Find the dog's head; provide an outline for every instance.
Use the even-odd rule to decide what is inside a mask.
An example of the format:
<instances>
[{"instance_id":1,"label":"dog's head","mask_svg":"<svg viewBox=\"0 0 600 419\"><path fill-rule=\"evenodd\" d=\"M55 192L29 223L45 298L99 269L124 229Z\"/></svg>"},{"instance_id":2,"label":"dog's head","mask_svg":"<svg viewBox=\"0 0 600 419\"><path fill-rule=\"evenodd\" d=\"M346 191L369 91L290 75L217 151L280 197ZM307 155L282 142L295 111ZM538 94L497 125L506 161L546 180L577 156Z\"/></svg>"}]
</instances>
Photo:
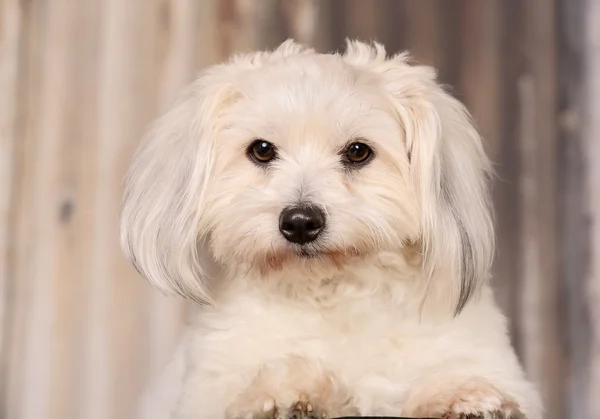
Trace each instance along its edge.
<instances>
[{"instance_id":1,"label":"dog's head","mask_svg":"<svg viewBox=\"0 0 600 419\"><path fill-rule=\"evenodd\" d=\"M405 54L387 58L383 46L349 42L345 55L318 54L289 40L273 52L236 56L227 63L207 69L145 137L129 172L122 216L122 241L125 252L142 274L163 290L175 291L200 301L208 300L206 263L255 270L263 276L277 270L300 269L310 276L344 264L348 258L360 258L382 251L399 251L407 246L420 248L425 282L443 282L451 287L456 309L461 309L488 274L493 252L493 235L485 183L489 166L478 135L464 107L437 84L432 69L409 64Z\"/></svg>"}]
</instances>

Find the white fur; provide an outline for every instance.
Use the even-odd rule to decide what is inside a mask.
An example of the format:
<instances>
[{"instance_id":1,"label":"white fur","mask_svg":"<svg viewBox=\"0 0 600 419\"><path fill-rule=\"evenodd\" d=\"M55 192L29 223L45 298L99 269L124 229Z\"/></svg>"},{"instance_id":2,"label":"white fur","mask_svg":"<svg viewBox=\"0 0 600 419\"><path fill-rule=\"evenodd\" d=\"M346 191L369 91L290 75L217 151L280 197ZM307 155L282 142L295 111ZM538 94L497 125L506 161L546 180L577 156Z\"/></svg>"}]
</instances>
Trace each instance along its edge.
<instances>
[{"instance_id":1,"label":"white fur","mask_svg":"<svg viewBox=\"0 0 600 419\"><path fill-rule=\"evenodd\" d=\"M487 283L493 255L493 232L486 185L490 166L466 109L436 83L433 69L411 64L406 54L387 58L383 46L350 41L345 55L321 54L290 41L273 51L236 56L227 63L207 69L147 135L137 153L128 178L122 218L122 242L126 253L141 273L163 291L176 292L202 304L200 315L182 346L187 354L176 363L164 384L176 390L178 401L161 405L177 419L284 417L295 409L327 415L444 415L449 418L470 414L541 418L541 405L534 387L525 378L507 337L507 322L496 306ZM278 217L283 208L301 202L320 206L326 212L326 229L317 241L304 247L314 257L306 258L278 232ZM340 152L355 139L368 143L374 150L374 159L361 169L346 170L341 163ZM275 143L279 157L268 168L258 167L245 155L248 147L257 137Z\"/></svg>"}]
</instances>

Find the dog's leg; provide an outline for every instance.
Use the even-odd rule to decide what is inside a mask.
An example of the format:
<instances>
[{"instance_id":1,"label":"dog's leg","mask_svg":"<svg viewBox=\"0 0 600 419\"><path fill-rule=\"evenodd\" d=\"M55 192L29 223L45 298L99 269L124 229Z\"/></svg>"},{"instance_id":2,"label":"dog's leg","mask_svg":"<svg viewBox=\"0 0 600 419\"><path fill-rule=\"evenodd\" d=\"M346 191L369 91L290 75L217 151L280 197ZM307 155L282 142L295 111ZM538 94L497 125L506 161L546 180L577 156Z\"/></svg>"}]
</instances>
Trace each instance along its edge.
<instances>
[{"instance_id":1,"label":"dog's leg","mask_svg":"<svg viewBox=\"0 0 600 419\"><path fill-rule=\"evenodd\" d=\"M245 391L240 394L235 401L227 410L226 419L321 419L330 417L345 416L358 414L358 410L354 407L353 400L345 386L341 383L330 373L326 371L317 363L313 363L299 357L288 357L281 361L272 363L263 367Z\"/></svg>"}]
</instances>

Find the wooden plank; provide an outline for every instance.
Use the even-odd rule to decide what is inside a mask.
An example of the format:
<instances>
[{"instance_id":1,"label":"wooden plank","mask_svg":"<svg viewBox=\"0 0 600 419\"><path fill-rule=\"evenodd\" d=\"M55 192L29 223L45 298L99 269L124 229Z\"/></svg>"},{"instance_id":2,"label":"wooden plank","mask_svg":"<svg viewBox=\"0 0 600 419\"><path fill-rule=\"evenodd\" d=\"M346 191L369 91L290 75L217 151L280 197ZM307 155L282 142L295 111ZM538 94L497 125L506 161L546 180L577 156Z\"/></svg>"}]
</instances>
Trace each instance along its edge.
<instances>
[{"instance_id":1,"label":"wooden plank","mask_svg":"<svg viewBox=\"0 0 600 419\"><path fill-rule=\"evenodd\" d=\"M70 115L68 96L69 73L67 69L71 15L62 11L64 4L55 0L46 11L30 3L24 14L24 26L28 33L24 34L26 45L22 83L19 94L23 96L22 115L19 136L23 142L24 158L19 176L23 176L19 192L16 246L15 276L17 284L15 296L17 307L11 339L11 367L9 373L9 390L7 400L7 417L33 418L46 416L52 412L70 417L70 407L63 403L60 395L70 391L68 380L61 380L64 375L55 376L57 369L64 367L73 350L63 339L75 323L68 320L74 312L71 266L59 266L58 262L67 251L69 230L61 227L59 211L62 197L70 195L70 186L63 183L59 155L65 145L66 121ZM57 321L56 314L64 314L65 324ZM65 290L58 296L57 290Z\"/></svg>"},{"instance_id":2,"label":"wooden plank","mask_svg":"<svg viewBox=\"0 0 600 419\"><path fill-rule=\"evenodd\" d=\"M73 417L95 417L89 414L89 403L95 400L94 413L106 415L112 404L107 395L103 400L99 395L103 392L98 388L106 384L106 378L110 373L109 366L106 360L111 355L105 342L98 337L102 335L102 329L111 325L98 323L96 313L100 304L110 297L97 288L98 275L93 260L97 239L97 228L104 228L94 224L95 209L96 181L102 174L97 171L97 159L104 145L98 143L100 94L101 90L99 53L102 47L101 40L101 20L105 5L91 0L84 0L73 6L77 22L73 30L80 41L73 46L75 55L70 62L75 74L74 83L76 102L88 104L83 111L76 110L76 120L70 121L79 139L74 147L77 151L77 163L73 162L76 171L74 175L79 183L75 200L76 209L73 219L77 226L77 235L74 239L78 250L75 256L79 259L78 275L85 278L78 294L83 304L77 314L82 318L81 327L76 331L79 336L71 336L77 343L80 371L72 378L77 384L80 392ZM130 369L131 376L138 373L133 364ZM116 390L121 390L120 384L115 384ZM120 278L124 283L128 278ZM102 280L108 282L110 277Z\"/></svg>"},{"instance_id":3,"label":"wooden plank","mask_svg":"<svg viewBox=\"0 0 600 419\"><path fill-rule=\"evenodd\" d=\"M562 253L564 281L563 286L564 297L562 302L566 319L563 323L563 336L568 348L565 382L568 396L566 418L582 418L597 417L600 413L590 414L593 393L590 384L591 343L594 333L590 317L590 297L587 286L590 275L590 222L597 218L598 209L593 210L589 204L589 193L588 164L594 164L594 158L587 146L585 135L587 131L585 121L591 114L585 110L588 85L586 74L594 74L587 72L585 62L586 54L585 43L586 27L584 18L588 13L583 1L561 0L559 4L560 27L562 27L560 45L561 100L562 106L559 122L562 131L560 151L564 154L560 160L562 166L561 175L562 179L561 200Z\"/></svg>"},{"instance_id":4,"label":"wooden plank","mask_svg":"<svg viewBox=\"0 0 600 419\"><path fill-rule=\"evenodd\" d=\"M136 398L149 377L147 369L151 355L147 348L151 340L151 289L136 275L124 259L118 246L118 230L105 227L118 225L123 176L129 164L130 158L147 125L158 111L159 88L166 45L160 40L171 35L172 27L165 33L159 30L167 13L163 1L132 1L106 0L103 6L99 60L99 94L98 123L93 204L91 223L94 229L94 246L90 254L91 273L88 281L90 302L88 313L90 324L86 350L87 382L89 389L83 411L86 418L131 418L135 410Z\"/></svg>"},{"instance_id":5,"label":"wooden plank","mask_svg":"<svg viewBox=\"0 0 600 419\"><path fill-rule=\"evenodd\" d=\"M345 20L346 30L348 37L366 42L374 41L383 42L379 39L380 33L379 29L385 24L384 10L381 2L374 0L346 0Z\"/></svg>"},{"instance_id":6,"label":"wooden plank","mask_svg":"<svg viewBox=\"0 0 600 419\"><path fill-rule=\"evenodd\" d=\"M586 74L585 83L585 136L584 140L589 178L587 186L589 216L591 220L590 227L590 261L588 281L585 288L589 295L588 304L592 324L589 357L590 376L588 385L589 417L600 417L600 400L597 393L600 388L600 140L600 121L598 117L600 113L600 80L598 76L600 72L600 30L598 23L600 16L600 2L586 2L584 14L585 42L585 52L586 56L585 69Z\"/></svg>"},{"instance_id":7,"label":"wooden plank","mask_svg":"<svg viewBox=\"0 0 600 419\"><path fill-rule=\"evenodd\" d=\"M424 0L417 2L406 0L404 2L405 22L407 26L407 42L410 53L417 61L423 64L433 66L438 71L444 71L444 54L442 50L443 37L448 34L441 33L441 29L443 18L443 6L439 0Z\"/></svg>"},{"instance_id":8,"label":"wooden plank","mask_svg":"<svg viewBox=\"0 0 600 419\"><path fill-rule=\"evenodd\" d=\"M219 49L223 54L223 59L232 52L251 51L259 45L263 48L273 48L283 41L285 37L280 16L279 0L262 0L258 2L251 0L224 0L219 3L218 19L220 23Z\"/></svg>"},{"instance_id":9,"label":"wooden plank","mask_svg":"<svg viewBox=\"0 0 600 419\"><path fill-rule=\"evenodd\" d=\"M5 0L0 3L0 74L0 95L3 99L0 103L0 376L7 377L10 360L9 351L10 343L8 339L12 322L12 317L14 306L13 290L14 284L14 277L11 273L13 228L15 215L13 206L16 180L14 175L17 169L18 144L16 140L16 117L17 89L19 66L19 56L21 17L21 12L18 0ZM7 388L6 380L0 380L0 417L3 417Z\"/></svg>"},{"instance_id":10,"label":"wooden plank","mask_svg":"<svg viewBox=\"0 0 600 419\"><path fill-rule=\"evenodd\" d=\"M499 12L499 37L501 61L499 71L500 96L499 125L499 140L495 148L495 159L496 179L493 188L493 195L497 229L496 227L498 247L493 271L495 288L499 291L498 298L511 323L511 338L519 356L521 356L520 309L519 297L521 278L521 252L520 245L521 217L519 183L521 176L519 139L520 135L520 120L519 116L520 100L518 88L518 81L521 75L524 58L522 48L517 46L522 44L526 24L522 7L524 3L516 1L503 2Z\"/></svg>"},{"instance_id":11,"label":"wooden plank","mask_svg":"<svg viewBox=\"0 0 600 419\"><path fill-rule=\"evenodd\" d=\"M482 137L486 151L495 166L502 164L500 151L503 140L503 114L506 110L503 106L502 63L502 55L500 38L502 31L501 10L502 4L499 0L473 2L466 0L460 2L461 23L460 32L460 47L459 58L461 65L460 78L458 90L462 93L461 98L473 116L476 125ZM496 292L496 298L506 315L512 316L510 290L514 285L517 278L503 271L504 264L499 264L496 257L492 282ZM510 242L504 239L505 231L513 231L503 226L499 226L497 217L496 231L498 248L497 253L504 254L510 251ZM497 182L502 180L494 178L494 187ZM494 202L496 208L500 207L498 202Z\"/></svg>"},{"instance_id":12,"label":"wooden plank","mask_svg":"<svg viewBox=\"0 0 600 419\"><path fill-rule=\"evenodd\" d=\"M547 409L546 418L564 419L566 412L565 407L563 349L560 333L561 327L559 300L560 279L558 218L557 211L558 170L557 161L558 136L557 123L557 37L554 10L546 0L526 2L524 9L526 23L524 45L527 58L519 79L520 117L521 134L519 138L521 157L521 168L520 190L522 227L520 249L521 257L520 327L521 349L524 363L529 376L537 382L543 394Z\"/></svg>"},{"instance_id":13,"label":"wooden plank","mask_svg":"<svg viewBox=\"0 0 600 419\"><path fill-rule=\"evenodd\" d=\"M298 42L317 47L316 43L323 43L324 39L317 40L318 33L320 28L319 14L324 12L325 6L316 0L289 0L278 3L281 8L281 14L284 20L284 31L286 39L289 37L294 39Z\"/></svg>"}]
</instances>

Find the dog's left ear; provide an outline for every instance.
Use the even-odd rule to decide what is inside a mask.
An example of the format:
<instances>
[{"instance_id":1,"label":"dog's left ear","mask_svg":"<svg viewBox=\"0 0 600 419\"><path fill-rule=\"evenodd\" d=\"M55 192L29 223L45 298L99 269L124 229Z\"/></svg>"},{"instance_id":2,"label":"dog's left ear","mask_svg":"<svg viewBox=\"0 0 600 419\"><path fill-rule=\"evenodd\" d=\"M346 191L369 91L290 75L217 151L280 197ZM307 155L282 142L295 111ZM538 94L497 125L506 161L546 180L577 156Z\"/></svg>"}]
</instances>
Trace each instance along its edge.
<instances>
[{"instance_id":1,"label":"dog's left ear","mask_svg":"<svg viewBox=\"0 0 600 419\"><path fill-rule=\"evenodd\" d=\"M432 68L408 64L408 56L403 54L387 59L385 51L381 45L370 46L360 43L349 43L347 59L357 65L367 67L381 75L405 134L405 144L410 164L410 173L420 204L422 221L420 238L423 248L423 266L429 278L430 291L442 296L451 296L456 315L460 312L471 298L488 279L494 252L493 224L487 186L491 165L483 149L481 139L463 105L443 89L436 81L435 73ZM449 293L447 287L449 283L451 288Z\"/></svg>"}]
</instances>

